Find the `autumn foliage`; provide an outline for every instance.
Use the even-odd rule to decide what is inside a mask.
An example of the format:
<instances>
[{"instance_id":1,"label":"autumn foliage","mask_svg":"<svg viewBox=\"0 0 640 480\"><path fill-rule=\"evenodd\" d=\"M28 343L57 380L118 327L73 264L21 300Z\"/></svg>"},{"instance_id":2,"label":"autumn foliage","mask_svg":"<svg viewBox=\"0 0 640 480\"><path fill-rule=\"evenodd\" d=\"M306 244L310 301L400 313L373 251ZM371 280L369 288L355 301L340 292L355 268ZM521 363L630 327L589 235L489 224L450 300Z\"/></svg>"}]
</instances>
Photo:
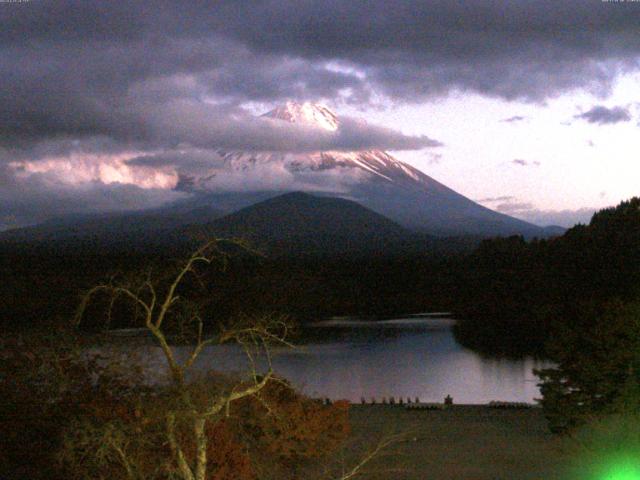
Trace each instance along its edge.
<instances>
[{"instance_id":1,"label":"autumn foliage","mask_svg":"<svg viewBox=\"0 0 640 480\"><path fill-rule=\"evenodd\" d=\"M171 479L177 468L166 439L166 411L180 405L171 388L151 388L141 386L139 373L135 368L98 355L82 356L79 349L69 347L71 340L63 342L58 338L47 343L24 341L4 343L1 389L4 401L0 427L6 445L1 452L2 475L20 471L26 478ZM228 416L207 423L207 478L213 480L250 480L260 478L293 478L296 473L340 448L349 433L348 403L338 401L329 407L299 394L280 378L273 378L259 394L234 403ZM190 463L195 457L190 414L186 411L177 417L177 434ZM211 375L190 387L193 397L223 388L232 381L220 375Z\"/></svg>"},{"instance_id":2,"label":"autumn foliage","mask_svg":"<svg viewBox=\"0 0 640 480\"><path fill-rule=\"evenodd\" d=\"M45 332L3 346L2 353L8 367L0 373L0 388L13 412L2 412L4 437L18 443L21 429L36 432L33 439L47 437L46 449L22 444L13 451L3 453L7 464L17 467L25 463L37 465L32 472L21 471L19 477L34 478L151 480L155 479L216 480L286 479L295 477L311 463L337 450L349 433L347 404L323 406L301 395L273 371L270 352L273 345L292 346L286 339L291 325L281 316L241 317L218 323L213 331L205 328L207 285L204 279L211 269L223 268L231 254L222 247L244 248L241 243L213 239L163 274L154 275L152 270L125 281L113 278L90 289L82 298L73 322L76 329L86 319L93 305L106 309L107 327L114 311L126 306L162 354L167 376L150 386L142 368L151 366L148 358L136 358L134 345L119 356L109 351L109 342L101 348L94 343L101 337L77 336L75 328L54 337ZM232 376L193 368L203 349L232 343L246 354L245 373ZM267 367L257 367L262 359Z\"/></svg>"},{"instance_id":3,"label":"autumn foliage","mask_svg":"<svg viewBox=\"0 0 640 480\"><path fill-rule=\"evenodd\" d=\"M207 478L213 480L250 480L258 478L289 478L309 464L338 449L349 434L348 403L339 401L328 407L296 393L284 382L274 379L259 396L242 399L230 411L228 417L207 423ZM85 420L78 423L66 435L67 464L81 464L85 453L104 446L107 430L112 437L117 431L122 432L128 459L143 478L165 478L177 468L164 438L164 414L171 397L154 396L134 397L114 404L112 397L86 406L90 409L90 426ZM190 429L191 425L189 413L185 412L177 421L177 436L189 463L195 463L196 449ZM105 477L118 478L118 472L124 473L121 460L112 454L110 462L90 465L93 472L102 471ZM90 439L89 444L83 445L85 439Z\"/></svg>"}]
</instances>

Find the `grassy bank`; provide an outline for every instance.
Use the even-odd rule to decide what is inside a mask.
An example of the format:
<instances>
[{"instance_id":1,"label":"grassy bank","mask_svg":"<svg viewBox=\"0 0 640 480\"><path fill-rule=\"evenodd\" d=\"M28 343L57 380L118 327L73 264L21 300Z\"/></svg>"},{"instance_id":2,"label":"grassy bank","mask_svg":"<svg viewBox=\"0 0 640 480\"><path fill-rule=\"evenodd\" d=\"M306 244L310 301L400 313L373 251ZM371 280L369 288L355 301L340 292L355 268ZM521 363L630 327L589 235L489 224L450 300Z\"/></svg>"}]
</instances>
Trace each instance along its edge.
<instances>
[{"instance_id":1,"label":"grassy bank","mask_svg":"<svg viewBox=\"0 0 640 480\"><path fill-rule=\"evenodd\" d=\"M457 406L441 411L408 411L398 406L374 405L353 405L350 413L354 436L369 439L378 438L392 431L409 432L408 440L392 447L389 454L374 461L366 470L372 473L371 478L392 478L396 480L495 480L560 479L558 472L563 460L560 450L560 440L549 433L541 409L508 410L492 409L485 406Z\"/></svg>"}]
</instances>

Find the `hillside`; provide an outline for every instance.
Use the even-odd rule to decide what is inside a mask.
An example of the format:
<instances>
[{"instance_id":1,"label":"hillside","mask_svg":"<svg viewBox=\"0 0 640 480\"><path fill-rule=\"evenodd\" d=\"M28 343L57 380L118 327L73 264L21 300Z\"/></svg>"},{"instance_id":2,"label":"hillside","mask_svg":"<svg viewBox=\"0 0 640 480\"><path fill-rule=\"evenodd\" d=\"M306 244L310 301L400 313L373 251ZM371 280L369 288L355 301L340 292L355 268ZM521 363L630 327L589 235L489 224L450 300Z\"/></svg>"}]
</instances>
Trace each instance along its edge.
<instances>
[{"instance_id":1,"label":"hillside","mask_svg":"<svg viewBox=\"0 0 640 480\"><path fill-rule=\"evenodd\" d=\"M415 240L416 236L396 223L352 201L339 198L321 197L299 192L294 192L278 196L242 209L236 212L201 226L191 226L185 229L185 235L208 237L212 236L242 238L274 254L299 253L305 254L374 253L380 254L400 248L402 244Z\"/></svg>"}]
</instances>

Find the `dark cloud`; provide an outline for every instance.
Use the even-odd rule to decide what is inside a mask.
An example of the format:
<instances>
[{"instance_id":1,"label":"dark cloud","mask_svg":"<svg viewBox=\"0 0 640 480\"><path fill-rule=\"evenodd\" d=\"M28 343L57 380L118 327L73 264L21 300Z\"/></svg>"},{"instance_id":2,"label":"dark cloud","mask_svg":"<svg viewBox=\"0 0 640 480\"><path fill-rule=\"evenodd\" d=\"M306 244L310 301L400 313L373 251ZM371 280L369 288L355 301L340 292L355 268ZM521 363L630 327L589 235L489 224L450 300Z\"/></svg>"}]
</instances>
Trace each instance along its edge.
<instances>
[{"instance_id":1,"label":"dark cloud","mask_svg":"<svg viewBox=\"0 0 640 480\"><path fill-rule=\"evenodd\" d=\"M367 0L304 2L297 0L221 1L130 0L125 2L94 0L45 0L0 4L0 157L11 162L83 153L136 151L146 158L188 146L195 152L217 148L283 151L340 150L379 148L398 150L438 146L438 142L426 136L407 136L397 131L344 119L338 132L322 132L250 118L240 107L252 101L271 105L290 99L373 105L391 101L417 103L452 92L472 92L501 99L540 102L577 88L604 95L620 74L638 70L640 54L640 8L631 2L611 4L597 0L496 0L451 2L447 0ZM15 166L5 184L18 183Z\"/></svg>"},{"instance_id":2,"label":"dark cloud","mask_svg":"<svg viewBox=\"0 0 640 480\"><path fill-rule=\"evenodd\" d=\"M261 52L286 54L311 59L335 58L357 65L367 76L367 81L391 96L410 101L451 90L469 90L510 99L542 99L572 88L586 88L603 91L620 70L635 68L640 41L635 34L640 12L634 5L612 6L597 0L540 1L502 0L452 2L444 0L418 1L356 1L347 2L316 2L274 1L238 8L232 4L223 10L231 20L223 25L222 32Z\"/></svg>"},{"instance_id":3,"label":"dark cloud","mask_svg":"<svg viewBox=\"0 0 640 480\"><path fill-rule=\"evenodd\" d=\"M1 147L2 141L0 139L0 164L10 161L39 160L49 158L64 158L72 155L95 154L118 154L138 148L145 148L141 142L133 142L129 144L123 143L109 137L99 135L75 138L67 136L59 136L51 138L43 138L24 143L9 145L5 148Z\"/></svg>"},{"instance_id":4,"label":"dark cloud","mask_svg":"<svg viewBox=\"0 0 640 480\"><path fill-rule=\"evenodd\" d=\"M155 154L146 154L134 157L126 161L127 165L158 168L168 166L174 167L178 166L190 170L205 168L208 169L223 166L224 161L220 154L214 151L194 149L187 150L167 151Z\"/></svg>"},{"instance_id":5,"label":"dark cloud","mask_svg":"<svg viewBox=\"0 0 640 480\"><path fill-rule=\"evenodd\" d=\"M31 108L23 105L0 107L0 124L1 144L23 150L33 150L44 139L50 139L53 144L62 146L73 138L106 138L103 143L111 139L122 145L145 145L148 149L188 142L197 147L215 147L252 150L289 151L382 149L397 150L411 150L442 145L426 136L408 136L392 129L369 124L343 116L336 132L307 128L291 123L256 117L239 108L228 105L216 105L188 96L157 94L164 97L153 100L144 97L163 90L158 83L169 84L183 83L186 90L190 81L179 78L156 83L150 92L138 85L137 89L144 90L139 94L126 94L118 101L106 106L97 100L85 109L80 105L82 92L78 91L77 96L66 104L63 97L53 101L39 97L29 100L35 102ZM6 105L10 105L11 95L5 92ZM115 149L117 144L108 147Z\"/></svg>"},{"instance_id":6,"label":"dark cloud","mask_svg":"<svg viewBox=\"0 0 640 480\"><path fill-rule=\"evenodd\" d=\"M414 150L429 147L443 146L440 142L423 135L419 136L408 136L392 129L373 125L347 117L340 117L340 123L336 132L265 117L256 117L240 110L223 111L200 102L184 101L177 101L161 107L151 107L144 113L145 133L153 142L174 144L185 143L202 148L212 148L216 147L241 150L303 152L327 150L349 151L375 149L400 150Z\"/></svg>"},{"instance_id":7,"label":"dark cloud","mask_svg":"<svg viewBox=\"0 0 640 480\"><path fill-rule=\"evenodd\" d=\"M505 123L514 123L522 121L523 121L528 117L518 115L500 120L500 122Z\"/></svg>"},{"instance_id":8,"label":"dark cloud","mask_svg":"<svg viewBox=\"0 0 640 480\"><path fill-rule=\"evenodd\" d=\"M155 105L158 111L210 99L220 104L237 105L248 101L274 103L287 99L344 101L359 104L376 101L381 96L412 103L452 91L472 91L501 98L539 101L578 87L604 92L619 73L639 68L640 37L636 35L640 9L631 4L609 5L598 0L541 0L536 2L496 0L481 2L355 0L348 2L303 2L288 0L257 2L219 1L213 5L203 1L180 2L161 0L106 2L95 0L46 0L35 2L0 4L0 71L0 133L3 143L26 143L46 137L110 136L132 141L146 136L153 127L142 105Z\"/></svg>"},{"instance_id":9,"label":"dark cloud","mask_svg":"<svg viewBox=\"0 0 640 480\"><path fill-rule=\"evenodd\" d=\"M597 105L585 112L580 114L574 115L574 118L586 120L587 122L601 125L612 124L629 121L631 120L631 115L628 108L619 106L609 108L601 105Z\"/></svg>"},{"instance_id":10,"label":"dark cloud","mask_svg":"<svg viewBox=\"0 0 640 480\"><path fill-rule=\"evenodd\" d=\"M187 2L156 0L109 2L97 0L45 0L26 4L0 3L0 69L4 72L0 94L0 120L3 135L110 134L114 129L126 133L136 126L137 119L126 113L132 97L162 104L169 99L201 99L210 96L226 102L339 99L356 103L369 102L378 94L409 103L453 91L471 91L500 98L539 101L578 87L605 93L619 73L638 69L640 8L630 3L611 5L599 0L536 0L490 0L483 2L356 0L348 2L304 2L289 0L256 2L220 1L213 4L198 0Z\"/></svg>"}]
</instances>

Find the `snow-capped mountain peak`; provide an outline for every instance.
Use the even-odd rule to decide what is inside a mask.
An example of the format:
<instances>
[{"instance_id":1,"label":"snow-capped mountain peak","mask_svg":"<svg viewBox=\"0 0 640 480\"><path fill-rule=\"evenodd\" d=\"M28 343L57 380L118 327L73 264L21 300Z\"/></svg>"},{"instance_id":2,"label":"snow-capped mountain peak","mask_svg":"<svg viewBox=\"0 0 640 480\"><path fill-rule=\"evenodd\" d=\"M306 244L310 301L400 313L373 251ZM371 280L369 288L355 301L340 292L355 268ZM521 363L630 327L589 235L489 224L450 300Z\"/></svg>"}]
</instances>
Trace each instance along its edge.
<instances>
[{"instance_id":1,"label":"snow-capped mountain peak","mask_svg":"<svg viewBox=\"0 0 640 480\"><path fill-rule=\"evenodd\" d=\"M324 151L297 153L277 152L232 151L219 149L218 153L227 172L241 172L249 177L256 171L264 172L266 165L292 176L317 172L341 172L337 177L344 179L350 176L358 183L371 181L396 184L405 188L424 190L437 190L443 188L440 184L418 170L381 150L341 151ZM335 132L340 127L340 118L325 106L310 102L301 103L289 101L262 115L262 116L274 120L294 123L303 126ZM200 179L206 184L212 176L208 175Z\"/></svg>"},{"instance_id":2,"label":"snow-capped mountain peak","mask_svg":"<svg viewBox=\"0 0 640 480\"><path fill-rule=\"evenodd\" d=\"M339 125L339 121L336 115L328 108L322 105L310 102L299 103L297 102L289 101L282 105L277 107L263 115L266 117L283 120L290 122L307 126L319 127L331 131L337 130Z\"/></svg>"},{"instance_id":3,"label":"snow-capped mountain peak","mask_svg":"<svg viewBox=\"0 0 640 480\"><path fill-rule=\"evenodd\" d=\"M216 196L216 201L225 202L225 192L233 194L227 198L249 199L247 205L255 202L255 195L278 192L303 191L348 198L407 227L440 235L511 235L515 233L541 237L543 233L538 227L490 210L468 199L410 165L379 149L348 151L336 150L295 152L277 151L228 150L218 149L214 168L206 168L197 176L181 177L178 189L194 192L207 192ZM311 102L299 103L290 101L264 114L265 118L275 121L290 122L304 127L320 129L338 135L341 121L329 108ZM347 127L353 119L343 119L342 128Z\"/></svg>"}]
</instances>

